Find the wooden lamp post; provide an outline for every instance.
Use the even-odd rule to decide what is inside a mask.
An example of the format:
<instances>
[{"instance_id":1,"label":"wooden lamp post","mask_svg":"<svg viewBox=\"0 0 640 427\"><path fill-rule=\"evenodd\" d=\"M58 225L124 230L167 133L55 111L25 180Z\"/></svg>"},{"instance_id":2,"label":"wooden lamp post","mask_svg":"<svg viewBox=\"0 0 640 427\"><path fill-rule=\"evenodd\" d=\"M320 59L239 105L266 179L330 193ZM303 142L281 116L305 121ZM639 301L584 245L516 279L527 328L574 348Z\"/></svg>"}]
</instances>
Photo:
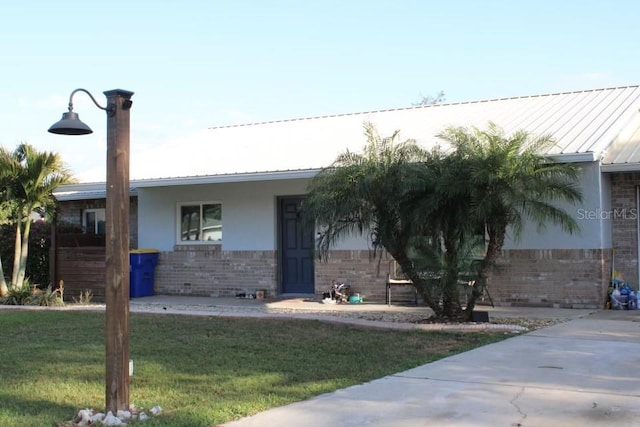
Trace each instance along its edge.
<instances>
[{"instance_id":1,"label":"wooden lamp post","mask_svg":"<svg viewBox=\"0 0 640 427\"><path fill-rule=\"evenodd\" d=\"M107 112L106 210L106 271L105 296L106 308L105 321L106 411L129 410L129 335L129 179L130 113L132 92L118 89L103 92L107 98L107 107L102 107L86 89L76 89L70 95L67 113L63 113L62 119L51 126L48 131L55 134L72 135L84 135L92 133L91 129L79 119L78 114L73 111L72 99L74 94L79 91L87 94L97 107Z\"/></svg>"}]
</instances>

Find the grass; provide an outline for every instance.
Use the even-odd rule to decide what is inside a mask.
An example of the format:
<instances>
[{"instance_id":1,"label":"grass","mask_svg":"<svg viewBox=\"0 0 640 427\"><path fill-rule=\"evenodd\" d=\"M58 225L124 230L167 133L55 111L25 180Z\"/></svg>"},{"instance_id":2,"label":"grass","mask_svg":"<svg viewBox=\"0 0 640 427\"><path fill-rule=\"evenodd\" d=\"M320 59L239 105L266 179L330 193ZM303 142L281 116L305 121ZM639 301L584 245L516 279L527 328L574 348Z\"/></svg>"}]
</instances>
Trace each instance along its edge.
<instances>
[{"instance_id":1,"label":"grass","mask_svg":"<svg viewBox=\"0 0 640 427\"><path fill-rule=\"evenodd\" d=\"M317 395L391 374L505 338L504 333L468 333L382 330L295 319L251 319L131 313L131 357L134 361L134 374L130 382L130 403L145 410L159 404L163 409L162 415L140 424L147 426L211 426ZM104 409L104 314L92 312L2 310L0 317L0 426L52 426L73 419L79 408Z\"/></svg>"}]
</instances>

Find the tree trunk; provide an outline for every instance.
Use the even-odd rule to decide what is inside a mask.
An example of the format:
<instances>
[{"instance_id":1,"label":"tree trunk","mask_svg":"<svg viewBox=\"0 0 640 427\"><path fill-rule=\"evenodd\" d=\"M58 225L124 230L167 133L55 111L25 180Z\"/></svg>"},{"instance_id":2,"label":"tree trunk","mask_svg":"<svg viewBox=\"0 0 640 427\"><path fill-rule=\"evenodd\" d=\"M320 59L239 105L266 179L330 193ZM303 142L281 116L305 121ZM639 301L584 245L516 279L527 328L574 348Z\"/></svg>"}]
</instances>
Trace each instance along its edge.
<instances>
[{"instance_id":1,"label":"tree trunk","mask_svg":"<svg viewBox=\"0 0 640 427\"><path fill-rule=\"evenodd\" d=\"M475 303L478 297L482 296L488 283L488 276L491 269L495 264L498 258L503 245L506 232L506 227L499 226L497 227L487 227L487 232L489 239L485 256L482 262L481 268L478 272L478 277L473 287L465 312L465 317L469 322L472 317L472 312L475 306Z\"/></svg>"},{"instance_id":2,"label":"tree trunk","mask_svg":"<svg viewBox=\"0 0 640 427\"><path fill-rule=\"evenodd\" d=\"M411 261L404 252L402 253L396 252L391 254L398 264L406 277L412 281L418 293L423 299L427 305L429 307L433 310L435 315L438 317L442 316L442 309L439 304L439 302L434 299L429 285L426 280L421 277L415 269Z\"/></svg>"},{"instance_id":3,"label":"tree trunk","mask_svg":"<svg viewBox=\"0 0 640 427\"><path fill-rule=\"evenodd\" d=\"M22 234L22 240L20 257L19 268L16 285L19 289L23 285L26 273L26 267L28 255L29 243L29 237L31 225L31 221L29 219L25 224L24 228L24 232Z\"/></svg>"},{"instance_id":4,"label":"tree trunk","mask_svg":"<svg viewBox=\"0 0 640 427\"><path fill-rule=\"evenodd\" d=\"M20 263L20 258L22 242L21 236L22 216L19 212L16 223L16 232L14 246L14 260L13 264L12 277L10 286L15 290L19 289L17 285L18 279L18 275Z\"/></svg>"},{"instance_id":5,"label":"tree trunk","mask_svg":"<svg viewBox=\"0 0 640 427\"><path fill-rule=\"evenodd\" d=\"M414 272L414 274L406 274L409 279L413 282L419 295L425 302L429 308L431 308L434 313L435 317L439 318L443 316L443 311L442 307L438 301L434 297L432 292L431 285L428 281L424 279Z\"/></svg>"},{"instance_id":6,"label":"tree trunk","mask_svg":"<svg viewBox=\"0 0 640 427\"><path fill-rule=\"evenodd\" d=\"M447 236L444 243L445 249L444 257L445 261L445 269L442 286L443 285L442 299L443 303L443 314L447 319L456 320L461 319L462 310L460 305L458 283L459 272L457 246L457 239L453 236Z\"/></svg>"},{"instance_id":7,"label":"tree trunk","mask_svg":"<svg viewBox=\"0 0 640 427\"><path fill-rule=\"evenodd\" d=\"M1 257L0 260L0 297L5 297L8 293L8 289L4 274Z\"/></svg>"},{"instance_id":8,"label":"tree trunk","mask_svg":"<svg viewBox=\"0 0 640 427\"><path fill-rule=\"evenodd\" d=\"M486 283L486 279L479 274L477 279L472 287L471 293L468 298L466 307L463 313L464 319L466 321L471 321L473 312L477 298L483 294Z\"/></svg>"}]
</instances>

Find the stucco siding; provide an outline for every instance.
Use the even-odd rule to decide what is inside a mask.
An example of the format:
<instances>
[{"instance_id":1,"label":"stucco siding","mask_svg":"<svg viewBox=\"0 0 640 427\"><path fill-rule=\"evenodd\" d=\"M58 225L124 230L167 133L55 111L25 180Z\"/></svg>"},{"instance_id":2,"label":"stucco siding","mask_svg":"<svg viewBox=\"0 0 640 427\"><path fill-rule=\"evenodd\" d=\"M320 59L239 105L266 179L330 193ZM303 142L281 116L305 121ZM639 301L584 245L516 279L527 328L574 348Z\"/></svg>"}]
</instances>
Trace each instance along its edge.
<instances>
[{"instance_id":1,"label":"stucco siding","mask_svg":"<svg viewBox=\"0 0 640 427\"><path fill-rule=\"evenodd\" d=\"M214 201L222 203L222 218L223 228L222 249L227 250L274 250L276 246L276 196L303 194L305 190L305 182L270 182L217 184L182 187L172 187L140 189L138 195L140 202L140 246L151 247L167 251L182 243L177 241L177 203Z\"/></svg>"},{"instance_id":2,"label":"stucco siding","mask_svg":"<svg viewBox=\"0 0 640 427\"><path fill-rule=\"evenodd\" d=\"M222 202L222 215L223 229L222 250L227 251L260 251L277 249L277 197L304 195L307 191L308 180L292 180L290 181L266 181L262 182L214 184L180 187L143 188L138 190L139 206L139 247L154 248L164 251L170 251L181 242L177 242L177 203L213 201ZM351 236L340 242L339 247L351 249L367 249L367 243L365 237Z\"/></svg>"},{"instance_id":3,"label":"stucco siding","mask_svg":"<svg viewBox=\"0 0 640 427\"><path fill-rule=\"evenodd\" d=\"M603 247L603 236L610 229L607 212L603 212L603 207L600 192L602 183L598 163L580 163L581 172L580 183L580 189L583 195L583 202L574 205L566 203L556 205L562 208L576 220L580 228L578 233L570 234L562 230L559 226L548 224L541 229L531 222L526 222L519 240L515 239L511 231L504 246L506 250L516 249L525 250L550 249L599 249Z\"/></svg>"}]
</instances>

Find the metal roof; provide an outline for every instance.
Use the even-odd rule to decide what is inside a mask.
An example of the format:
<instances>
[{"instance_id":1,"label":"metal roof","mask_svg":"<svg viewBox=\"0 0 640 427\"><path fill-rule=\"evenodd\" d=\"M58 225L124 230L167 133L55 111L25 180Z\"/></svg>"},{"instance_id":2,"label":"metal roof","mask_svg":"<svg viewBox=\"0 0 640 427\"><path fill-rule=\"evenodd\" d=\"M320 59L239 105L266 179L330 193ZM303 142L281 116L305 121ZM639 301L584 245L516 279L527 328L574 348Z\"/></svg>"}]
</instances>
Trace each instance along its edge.
<instances>
[{"instance_id":1,"label":"metal roof","mask_svg":"<svg viewBox=\"0 0 640 427\"><path fill-rule=\"evenodd\" d=\"M625 171L640 171L640 111L636 109L630 120L629 124L626 129L618 134L611 145L605 150L602 162L601 170L606 172Z\"/></svg>"},{"instance_id":2,"label":"metal roof","mask_svg":"<svg viewBox=\"0 0 640 427\"><path fill-rule=\"evenodd\" d=\"M54 194L55 198L60 201L86 200L95 199L106 199L106 183L86 183L84 184L70 184L66 186L59 187L59 191L55 191ZM130 196L137 196L137 188L130 188Z\"/></svg>"},{"instance_id":3,"label":"metal roof","mask_svg":"<svg viewBox=\"0 0 640 427\"><path fill-rule=\"evenodd\" d=\"M637 143L640 139L640 85L468 102L423 106L228 126L214 127L156 147L139 160L131 157L131 186L140 188L172 185L278 179L311 176L318 170L331 164L338 155L346 150L361 151L367 142L363 130L365 122L373 123L383 137L399 129L401 139L413 139L426 148L445 144L435 136L449 126L456 126L485 128L491 120L508 133L523 129L537 135L551 135L557 143L544 155L554 155L567 162L598 161L604 157L604 164L640 163L640 151Z\"/></svg>"}]
</instances>

